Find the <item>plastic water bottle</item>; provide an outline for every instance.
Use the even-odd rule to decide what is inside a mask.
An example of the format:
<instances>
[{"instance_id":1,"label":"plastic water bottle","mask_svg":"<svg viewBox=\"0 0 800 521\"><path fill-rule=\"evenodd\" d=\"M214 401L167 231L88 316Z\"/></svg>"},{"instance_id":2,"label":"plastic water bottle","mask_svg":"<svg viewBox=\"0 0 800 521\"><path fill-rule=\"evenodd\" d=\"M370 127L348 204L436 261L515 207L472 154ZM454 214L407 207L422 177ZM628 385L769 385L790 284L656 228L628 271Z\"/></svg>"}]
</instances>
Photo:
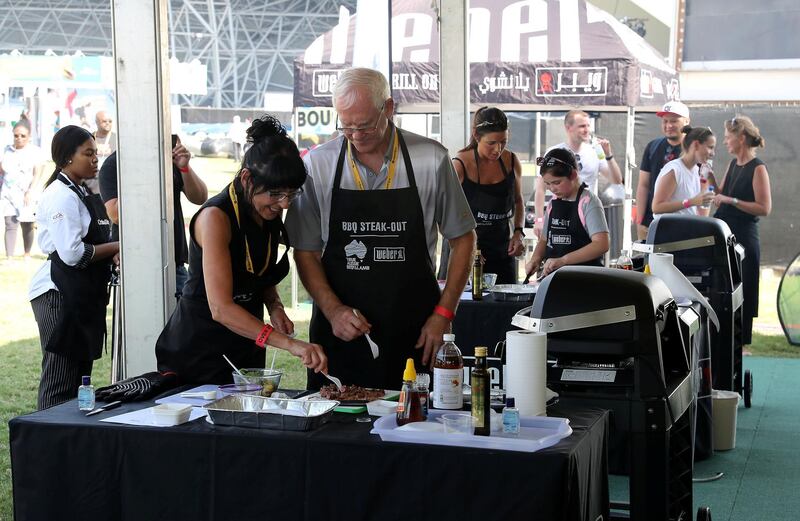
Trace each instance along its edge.
<instances>
[{"instance_id":1,"label":"plastic water bottle","mask_svg":"<svg viewBox=\"0 0 800 521\"><path fill-rule=\"evenodd\" d=\"M78 406L80 411L91 411L95 406L95 391L93 386L91 383L91 376L82 376L82 384L78 390Z\"/></svg>"},{"instance_id":2,"label":"plastic water bottle","mask_svg":"<svg viewBox=\"0 0 800 521\"><path fill-rule=\"evenodd\" d=\"M701 208L706 209L710 209L711 204L710 201L701 205ZM707 193L714 193L714 188L716 188L712 185L709 185L707 189Z\"/></svg>"}]
</instances>

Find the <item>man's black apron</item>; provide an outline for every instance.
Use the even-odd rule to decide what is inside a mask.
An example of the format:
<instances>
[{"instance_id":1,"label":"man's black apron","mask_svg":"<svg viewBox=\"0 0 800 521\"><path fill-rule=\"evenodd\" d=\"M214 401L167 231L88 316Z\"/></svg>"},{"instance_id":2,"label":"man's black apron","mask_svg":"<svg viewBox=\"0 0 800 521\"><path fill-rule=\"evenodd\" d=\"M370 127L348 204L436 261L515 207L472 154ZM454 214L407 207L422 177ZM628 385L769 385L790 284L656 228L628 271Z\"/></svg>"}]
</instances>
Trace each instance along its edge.
<instances>
[{"instance_id":1,"label":"man's black apron","mask_svg":"<svg viewBox=\"0 0 800 521\"><path fill-rule=\"evenodd\" d=\"M374 360L365 336L346 342L334 336L330 324L318 307L314 306L310 326L310 340L322 345L328 358L329 373L341 379L342 383L397 390L401 384L406 358L414 358L416 367L420 369L423 350L414 347L424 324L438 302L440 295L427 247L423 213L412 166L401 131L396 129L410 186L401 189L345 190L340 187L348 141L343 140L333 184L329 224L329 236L322 258L322 264L329 284L342 303L360 310L372 326L371 337L380 347L380 356ZM322 376L308 370L308 389L317 389L329 382Z\"/></svg>"},{"instance_id":2,"label":"man's black apron","mask_svg":"<svg viewBox=\"0 0 800 521\"><path fill-rule=\"evenodd\" d=\"M517 282L515 272L515 258L508 255L510 236L509 220L513 216L514 208L515 176L513 170L513 154L511 172L508 171L500 158L498 158L504 177L502 181L492 184L480 184L479 159L477 147L474 152L478 183L471 181L465 174L462 187L476 222L477 244L485 260L483 273L494 273L498 275L496 284L512 284Z\"/></svg>"},{"instance_id":3,"label":"man's black apron","mask_svg":"<svg viewBox=\"0 0 800 521\"><path fill-rule=\"evenodd\" d=\"M101 357L104 336L106 332L106 308L108 301L107 285L111 274L111 258L91 263L82 269L67 265L60 258L56 250L47 257L51 262L51 279L60 292L62 300L55 328L45 349L46 351L69 357L76 360L95 360ZM111 235L111 223L99 194L85 194L65 177L64 173L58 173L57 180L63 183L78 196L89 212L90 224L87 233L82 239L85 244L99 245L109 242Z\"/></svg>"},{"instance_id":4,"label":"man's black apron","mask_svg":"<svg viewBox=\"0 0 800 521\"><path fill-rule=\"evenodd\" d=\"M591 238L580 219L579 208L582 191L588 187L584 182L579 188L575 201L570 201L554 198L550 202L550 211L548 217L548 222L546 258L558 258L575 251L591 243ZM590 266L603 266L602 257L579 264Z\"/></svg>"},{"instance_id":5,"label":"man's black apron","mask_svg":"<svg viewBox=\"0 0 800 521\"><path fill-rule=\"evenodd\" d=\"M222 357L223 353L238 367L265 367L265 350L256 346L253 340L237 334L213 319L205 290L205 280L202 263L202 250L194 239L194 225L198 212L190 224L189 279L186 284L183 295L156 343L157 366L160 371L174 371L182 383L212 383L223 384L232 382L232 370ZM288 256L289 244L281 217L265 222L260 226L251 219L244 210L240 211L239 199L242 195L241 190L231 189L233 184L206 202L203 207L216 207L224 211L230 220L231 238L229 249L231 259L233 300L261 321L264 316L264 289L277 285L288 273L290 268ZM286 244L286 250L278 261L278 248L280 243Z\"/></svg>"}]
</instances>

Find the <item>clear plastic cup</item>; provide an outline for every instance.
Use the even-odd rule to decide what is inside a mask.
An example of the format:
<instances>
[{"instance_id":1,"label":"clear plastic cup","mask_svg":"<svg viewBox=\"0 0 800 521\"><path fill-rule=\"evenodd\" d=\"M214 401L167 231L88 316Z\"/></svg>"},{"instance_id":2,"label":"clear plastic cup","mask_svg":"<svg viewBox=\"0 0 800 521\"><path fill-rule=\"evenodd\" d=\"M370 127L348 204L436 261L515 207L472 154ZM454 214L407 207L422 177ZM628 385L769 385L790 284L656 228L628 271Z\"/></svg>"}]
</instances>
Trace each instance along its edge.
<instances>
[{"instance_id":1,"label":"clear plastic cup","mask_svg":"<svg viewBox=\"0 0 800 521\"><path fill-rule=\"evenodd\" d=\"M474 430L473 418L470 413L447 413L437 418L444 426L445 433L450 434L472 435Z\"/></svg>"}]
</instances>

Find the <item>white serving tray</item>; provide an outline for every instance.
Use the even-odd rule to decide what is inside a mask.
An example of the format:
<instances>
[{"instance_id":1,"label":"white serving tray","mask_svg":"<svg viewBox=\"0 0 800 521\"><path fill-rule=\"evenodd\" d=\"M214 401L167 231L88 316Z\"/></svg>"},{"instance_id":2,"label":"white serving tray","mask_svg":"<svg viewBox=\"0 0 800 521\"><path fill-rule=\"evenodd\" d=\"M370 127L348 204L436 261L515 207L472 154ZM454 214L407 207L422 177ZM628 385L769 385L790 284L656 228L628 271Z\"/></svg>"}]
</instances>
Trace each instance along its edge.
<instances>
[{"instance_id":1,"label":"white serving tray","mask_svg":"<svg viewBox=\"0 0 800 521\"><path fill-rule=\"evenodd\" d=\"M397 430L396 415L384 416L376 420L370 433L379 435L383 441L455 446L529 452L533 452L552 446L573 433L568 419L541 416L529 417L521 417L521 427L519 435L513 436L494 431L491 436L462 435L445 433L443 426L436 418L451 411L429 410L427 422L442 425L441 429L433 432L423 431Z\"/></svg>"}]
</instances>

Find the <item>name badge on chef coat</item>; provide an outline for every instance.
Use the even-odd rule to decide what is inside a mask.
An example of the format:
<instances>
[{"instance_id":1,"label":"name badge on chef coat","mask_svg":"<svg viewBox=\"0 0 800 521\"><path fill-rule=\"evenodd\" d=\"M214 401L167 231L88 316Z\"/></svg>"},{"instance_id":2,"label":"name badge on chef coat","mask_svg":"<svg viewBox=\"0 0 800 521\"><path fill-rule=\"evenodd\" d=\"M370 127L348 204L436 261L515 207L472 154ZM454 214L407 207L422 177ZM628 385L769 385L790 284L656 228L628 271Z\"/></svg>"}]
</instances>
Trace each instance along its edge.
<instances>
[{"instance_id":1,"label":"name badge on chef coat","mask_svg":"<svg viewBox=\"0 0 800 521\"><path fill-rule=\"evenodd\" d=\"M553 245L572 245L572 239L571 235L562 235L552 234L550 238Z\"/></svg>"}]
</instances>

